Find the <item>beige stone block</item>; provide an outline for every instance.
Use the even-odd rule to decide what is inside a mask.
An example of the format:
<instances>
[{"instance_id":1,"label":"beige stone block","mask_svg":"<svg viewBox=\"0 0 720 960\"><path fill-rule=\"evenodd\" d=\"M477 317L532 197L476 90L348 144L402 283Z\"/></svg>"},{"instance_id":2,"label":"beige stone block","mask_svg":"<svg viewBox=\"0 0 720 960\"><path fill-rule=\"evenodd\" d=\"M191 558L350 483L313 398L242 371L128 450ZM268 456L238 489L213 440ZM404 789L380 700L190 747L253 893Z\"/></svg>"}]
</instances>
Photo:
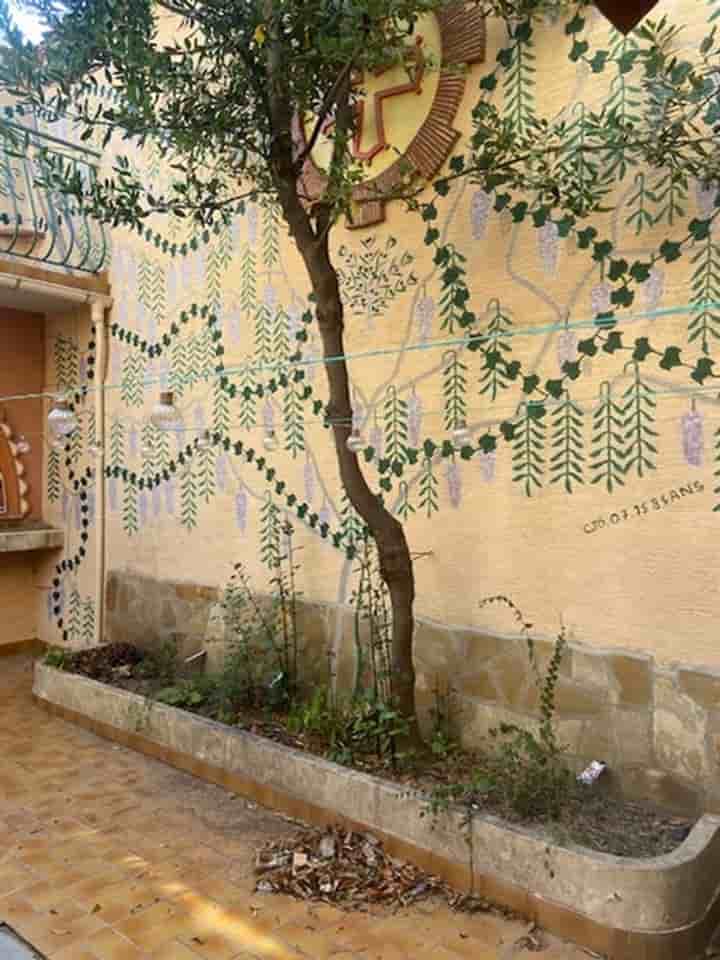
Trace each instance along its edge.
<instances>
[{"instance_id":1,"label":"beige stone block","mask_svg":"<svg viewBox=\"0 0 720 960\"><path fill-rule=\"evenodd\" d=\"M686 669L680 669L677 674L679 689L697 703L708 710L720 710L720 675L705 671Z\"/></svg>"},{"instance_id":2,"label":"beige stone block","mask_svg":"<svg viewBox=\"0 0 720 960\"><path fill-rule=\"evenodd\" d=\"M495 657L507 652L508 648L515 644L516 640L481 633L474 631L468 630L464 631L456 631L457 637L465 651L467 670L471 672L476 672L486 667L489 660Z\"/></svg>"},{"instance_id":3,"label":"beige stone block","mask_svg":"<svg viewBox=\"0 0 720 960\"><path fill-rule=\"evenodd\" d=\"M420 621L416 627L413 651L417 670L433 675L449 678L456 678L465 668L465 657L464 638L449 629Z\"/></svg>"},{"instance_id":4,"label":"beige stone block","mask_svg":"<svg viewBox=\"0 0 720 960\"><path fill-rule=\"evenodd\" d=\"M459 692L466 697L477 698L483 700L493 701L498 699L499 692L491 674L488 670L484 670L477 673L468 675L463 673L458 679L456 684Z\"/></svg>"},{"instance_id":5,"label":"beige stone block","mask_svg":"<svg viewBox=\"0 0 720 960\"><path fill-rule=\"evenodd\" d=\"M600 691L596 688L589 688L560 677L555 692L555 706L559 714L597 714L602 710L607 698L606 693Z\"/></svg>"},{"instance_id":6,"label":"beige stone block","mask_svg":"<svg viewBox=\"0 0 720 960\"><path fill-rule=\"evenodd\" d=\"M622 705L643 706L650 704L652 700L653 687L652 680L652 658L627 654L609 654L608 659L611 675L615 681L617 702Z\"/></svg>"},{"instance_id":7,"label":"beige stone block","mask_svg":"<svg viewBox=\"0 0 720 960\"><path fill-rule=\"evenodd\" d=\"M509 706L517 708L527 707L528 701L528 690L534 683L534 673L531 677L528 659L516 653L512 653L495 659L492 664L492 669L495 682L501 698Z\"/></svg>"},{"instance_id":8,"label":"beige stone block","mask_svg":"<svg viewBox=\"0 0 720 960\"><path fill-rule=\"evenodd\" d=\"M571 675L574 680L586 686L608 689L609 685L609 676L608 661L606 655L601 653L594 653L585 649L572 648L571 661Z\"/></svg>"},{"instance_id":9,"label":"beige stone block","mask_svg":"<svg viewBox=\"0 0 720 960\"><path fill-rule=\"evenodd\" d=\"M654 747L658 765L672 774L691 781L708 776L709 772L705 741L707 718L706 712L688 697L679 692L670 675L655 675Z\"/></svg>"}]
</instances>

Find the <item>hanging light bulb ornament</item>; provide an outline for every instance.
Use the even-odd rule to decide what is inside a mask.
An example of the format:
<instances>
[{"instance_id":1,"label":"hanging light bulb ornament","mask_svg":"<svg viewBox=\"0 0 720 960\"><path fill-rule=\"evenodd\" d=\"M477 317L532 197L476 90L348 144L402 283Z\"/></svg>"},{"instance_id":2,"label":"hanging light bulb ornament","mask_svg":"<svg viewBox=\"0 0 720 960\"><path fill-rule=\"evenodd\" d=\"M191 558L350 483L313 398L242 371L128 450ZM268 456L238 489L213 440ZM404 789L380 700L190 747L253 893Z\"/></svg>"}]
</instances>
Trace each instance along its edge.
<instances>
[{"instance_id":1,"label":"hanging light bulb ornament","mask_svg":"<svg viewBox=\"0 0 720 960\"><path fill-rule=\"evenodd\" d=\"M458 420L452 432L452 441L456 450L460 450L464 447L472 444L472 436L468 428L465 420Z\"/></svg>"},{"instance_id":2,"label":"hanging light bulb ornament","mask_svg":"<svg viewBox=\"0 0 720 960\"><path fill-rule=\"evenodd\" d=\"M276 433L274 429L267 429L263 442L264 449L270 452L277 450L278 443Z\"/></svg>"},{"instance_id":3,"label":"hanging light bulb ornament","mask_svg":"<svg viewBox=\"0 0 720 960\"><path fill-rule=\"evenodd\" d=\"M31 450L31 445L23 433L18 438L16 445L17 452L22 455L30 454Z\"/></svg>"},{"instance_id":4,"label":"hanging light bulb ornament","mask_svg":"<svg viewBox=\"0 0 720 960\"><path fill-rule=\"evenodd\" d=\"M182 427L182 418L180 413L174 402L174 395L173 391L161 391L158 402L153 409L150 419L151 423L160 430L167 431L179 431Z\"/></svg>"},{"instance_id":5,"label":"hanging light bulb ornament","mask_svg":"<svg viewBox=\"0 0 720 960\"><path fill-rule=\"evenodd\" d=\"M56 439L67 437L77 430L78 426L78 420L67 399L63 397L57 397L48 416L48 425L51 433Z\"/></svg>"},{"instance_id":6,"label":"hanging light bulb ornament","mask_svg":"<svg viewBox=\"0 0 720 960\"><path fill-rule=\"evenodd\" d=\"M364 446L364 441L358 429L354 428L346 440L346 446L349 451L355 454L361 452Z\"/></svg>"}]
</instances>

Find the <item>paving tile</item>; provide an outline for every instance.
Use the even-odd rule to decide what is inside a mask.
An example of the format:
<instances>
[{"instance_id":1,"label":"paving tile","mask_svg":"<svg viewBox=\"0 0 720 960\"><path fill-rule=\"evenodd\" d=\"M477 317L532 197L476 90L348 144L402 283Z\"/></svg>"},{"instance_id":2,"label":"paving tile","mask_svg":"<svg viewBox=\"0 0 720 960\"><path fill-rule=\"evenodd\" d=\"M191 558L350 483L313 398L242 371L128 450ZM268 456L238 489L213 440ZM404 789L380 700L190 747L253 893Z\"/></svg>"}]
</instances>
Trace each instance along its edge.
<instances>
[{"instance_id":1,"label":"paving tile","mask_svg":"<svg viewBox=\"0 0 720 960\"><path fill-rule=\"evenodd\" d=\"M46 714L30 700L31 676L27 659L8 658L0 674L0 916L52 960L444 960L520 960L526 954L514 945L527 925L490 914L456 915L442 902L429 902L395 915L348 914L326 904L309 904L285 896L255 895L253 868L257 845L293 831L290 824L223 791ZM588 960L583 952L548 938L547 950L533 955L541 960Z\"/></svg>"}]
</instances>

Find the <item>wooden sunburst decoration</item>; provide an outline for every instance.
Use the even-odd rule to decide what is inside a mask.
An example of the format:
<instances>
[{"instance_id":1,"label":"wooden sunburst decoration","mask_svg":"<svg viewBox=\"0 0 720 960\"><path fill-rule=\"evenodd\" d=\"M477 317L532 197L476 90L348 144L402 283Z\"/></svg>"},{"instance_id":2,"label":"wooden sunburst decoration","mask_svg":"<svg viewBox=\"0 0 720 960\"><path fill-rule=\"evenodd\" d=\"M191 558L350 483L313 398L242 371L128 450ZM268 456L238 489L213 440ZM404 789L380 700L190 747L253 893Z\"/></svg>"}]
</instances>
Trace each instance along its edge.
<instances>
[{"instance_id":1,"label":"wooden sunburst decoration","mask_svg":"<svg viewBox=\"0 0 720 960\"><path fill-rule=\"evenodd\" d=\"M365 227L384 221L386 199L413 175L429 180L438 173L460 135L453 126L465 89L466 80L461 66L484 61L486 48L485 19L477 9L462 2L451 2L433 14L438 26L440 42L438 81L430 109L401 156L374 176L370 173L368 178L354 188L352 196L355 208L351 228ZM370 163L380 152L389 148L385 127L384 108L387 101L398 96L419 94L426 71L423 38L419 36L408 50L408 81L377 89L373 94L375 141L364 148L361 142L364 105L359 103L353 147L357 159ZM320 198L327 184L326 177L310 153L305 163L301 179L304 194L309 198ZM301 150L307 146L307 133L304 125L298 117L295 126L296 139ZM374 76L382 76L382 70Z\"/></svg>"}]
</instances>

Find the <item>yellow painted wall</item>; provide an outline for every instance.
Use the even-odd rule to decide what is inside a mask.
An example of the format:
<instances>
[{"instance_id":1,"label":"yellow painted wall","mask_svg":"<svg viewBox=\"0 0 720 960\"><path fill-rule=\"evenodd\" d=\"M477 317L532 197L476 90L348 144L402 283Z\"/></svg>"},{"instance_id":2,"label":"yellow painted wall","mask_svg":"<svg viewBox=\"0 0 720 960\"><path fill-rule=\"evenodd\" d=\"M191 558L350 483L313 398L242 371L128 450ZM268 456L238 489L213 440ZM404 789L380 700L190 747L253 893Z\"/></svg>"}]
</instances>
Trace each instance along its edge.
<instances>
[{"instance_id":1,"label":"yellow painted wall","mask_svg":"<svg viewBox=\"0 0 720 960\"><path fill-rule=\"evenodd\" d=\"M540 634L554 635L562 622L577 643L652 652L661 662L680 660L720 667L715 625L718 608L713 444L720 420L711 391L694 397L703 436L702 464L688 464L680 435L691 404L687 371L663 372L655 362L640 371L654 395L654 469L630 469L613 493L597 482L586 458L585 483L569 494L550 478L552 422L542 448L543 483L529 495L513 477L513 447L500 439L497 454L436 465L439 510L428 519L420 506L419 465L406 470L407 493L415 510L406 523L412 551L431 554L416 562L418 616L443 623L512 633L515 624L507 614L478 606L481 597L502 592L517 601ZM333 245L346 297L348 354L385 349L386 355L350 360L353 390L367 440L383 422L390 385L404 402L423 405L420 439L448 440L443 397L444 340L462 334L441 329L439 274L418 217L391 203L385 224L359 231L336 230ZM115 301L111 320L153 342L191 305L207 304L219 314L225 365L230 369L257 359L257 327L280 329L274 318L287 316L291 333L307 303L308 284L298 257L271 211L252 206L228 231L184 257L173 257L123 229L114 231L111 276ZM559 352L568 347L565 333L548 327L591 320L608 294L594 261L568 241L494 213L488 197L467 181L438 202L437 228L464 255L478 331L486 330L498 303L513 325L512 352L543 379L560 374ZM260 590L267 584L260 555L262 516L268 485L252 464L224 454L193 474L194 494L183 499L182 477L152 492L132 490L119 477L109 481L108 567L161 578L222 585L236 560L246 562ZM214 423L212 374L216 360L202 339L204 324L194 317L161 358L148 361L127 343L111 340L107 423L109 464L141 473L153 460L143 464L142 431L162 383L176 386L189 440ZM329 435L311 404L326 397L322 367L306 367L313 396L304 406L304 451L266 454L278 477L336 530L342 525L342 502ZM560 25L545 24L534 33L532 95L541 114L590 110L607 98L611 71L598 75L567 60L569 41ZM620 323L627 343L644 335L661 344L678 344L689 357L700 351L687 343L689 314L670 311L692 299L691 262L660 266ZM353 563L302 523L295 522L303 549L299 585L306 598L334 603L347 601L353 582ZM583 453L591 457L593 418L606 383L619 403L630 384L629 352L594 357L591 374L571 385L571 395L584 413ZM635 232L633 196L640 182L631 173L619 188L616 210L591 221L630 260L654 250L671 231L666 225ZM480 393L481 355L457 349L467 368L467 419L475 436L516 415L523 398L519 382L499 391L495 401ZM251 426L238 399L229 402L230 436L261 451L265 425L273 422L285 446L282 391L259 401ZM471 68L457 126L467 136L480 80L507 41L500 23L489 23L487 63ZM706 31L709 7L665 0L656 13L687 22L686 43ZM688 215L707 216L708 192L690 182L683 204ZM590 40L600 49L619 42L599 14L593 14ZM160 185L166 175L157 154L147 150L141 162L150 185ZM183 222L153 223L172 242L188 241L191 234ZM91 599L90 557L72 580L84 601ZM304 356L318 357L319 339L312 325ZM396 508L403 495L396 480L387 501ZM667 308L667 316L642 319L638 314ZM242 372L230 376L241 392ZM51 504L59 517L63 497ZM413 115L410 101L401 126ZM378 483L373 464L367 474Z\"/></svg>"}]
</instances>

